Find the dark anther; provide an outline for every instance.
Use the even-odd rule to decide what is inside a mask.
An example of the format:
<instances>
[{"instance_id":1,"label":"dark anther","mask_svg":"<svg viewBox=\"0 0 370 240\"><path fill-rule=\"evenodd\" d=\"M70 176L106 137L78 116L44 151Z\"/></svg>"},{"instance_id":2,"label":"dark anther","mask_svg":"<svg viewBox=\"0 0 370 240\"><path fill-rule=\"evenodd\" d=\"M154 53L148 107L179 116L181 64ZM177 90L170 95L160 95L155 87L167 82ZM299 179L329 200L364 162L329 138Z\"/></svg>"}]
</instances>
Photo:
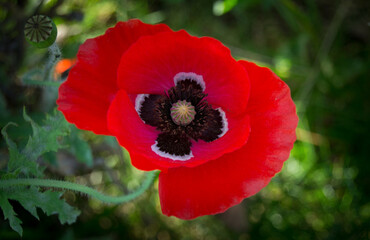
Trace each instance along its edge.
<instances>
[{"instance_id":1,"label":"dark anther","mask_svg":"<svg viewBox=\"0 0 370 240\"><path fill-rule=\"evenodd\" d=\"M173 135L166 133L161 133L158 135L157 142L157 147L158 147L160 151L172 154L173 155L180 156L189 155L190 153L191 143L189 138L185 135Z\"/></svg>"}]
</instances>

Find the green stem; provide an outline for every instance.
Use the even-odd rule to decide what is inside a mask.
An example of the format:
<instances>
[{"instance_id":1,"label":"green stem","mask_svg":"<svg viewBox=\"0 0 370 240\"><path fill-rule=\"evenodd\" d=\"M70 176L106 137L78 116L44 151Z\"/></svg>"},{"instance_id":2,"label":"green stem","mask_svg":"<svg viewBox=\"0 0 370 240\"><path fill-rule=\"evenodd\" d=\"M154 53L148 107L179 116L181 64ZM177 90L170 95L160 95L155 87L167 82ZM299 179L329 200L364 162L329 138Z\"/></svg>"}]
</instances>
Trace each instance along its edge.
<instances>
[{"instance_id":1,"label":"green stem","mask_svg":"<svg viewBox=\"0 0 370 240\"><path fill-rule=\"evenodd\" d=\"M44 81L28 79L23 79L23 83L27 85L39 86L54 87L59 87L61 84L61 82Z\"/></svg>"},{"instance_id":2,"label":"green stem","mask_svg":"<svg viewBox=\"0 0 370 240\"><path fill-rule=\"evenodd\" d=\"M43 76L43 81L52 81L52 72L54 69L55 64L61 59L61 52L59 48L55 42L48 48L49 54L49 56L47 64L46 64Z\"/></svg>"},{"instance_id":3,"label":"green stem","mask_svg":"<svg viewBox=\"0 0 370 240\"><path fill-rule=\"evenodd\" d=\"M8 179L4 180L0 180L0 188L12 187L19 185L31 186L46 187L59 188L78 192L86 194L91 197L95 198L103 202L107 203L118 204L127 202L132 200L138 197L146 191L150 187L154 180L158 175L158 171L152 171L147 174L146 178L143 182L141 186L133 192L127 195L121 196L108 196L96 190L86 186L75 183L64 181L58 180L44 179L30 178Z\"/></svg>"},{"instance_id":4,"label":"green stem","mask_svg":"<svg viewBox=\"0 0 370 240\"><path fill-rule=\"evenodd\" d=\"M61 58L61 52L59 48L55 42L48 48L49 54L48 60L42 73L40 70L32 70L25 74L22 80L24 84L29 85L44 87L59 87L62 82L58 81L59 82L54 81L53 74L55 65ZM51 89L43 92L43 101L48 103L56 100L52 98L54 98L57 94L57 89ZM41 80L34 80L35 76Z\"/></svg>"}]
</instances>

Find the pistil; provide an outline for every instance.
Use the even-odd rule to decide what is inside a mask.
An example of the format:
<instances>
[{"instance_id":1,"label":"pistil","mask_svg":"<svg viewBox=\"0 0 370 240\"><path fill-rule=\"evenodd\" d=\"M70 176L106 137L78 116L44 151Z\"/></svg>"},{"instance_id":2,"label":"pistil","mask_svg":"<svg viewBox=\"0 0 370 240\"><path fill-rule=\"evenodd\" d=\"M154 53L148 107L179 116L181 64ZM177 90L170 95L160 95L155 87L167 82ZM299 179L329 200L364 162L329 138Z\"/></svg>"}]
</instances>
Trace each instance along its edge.
<instances>
[{"instance_id":1,"label":"pistil","mask_svg":"<svg viewBox=\"0 0 370 240\"><path fill-rule=\"evenodd\" d=\"M196 113L194 106L189 102L185 100L179 100L179 101L173 104L170 110L171 114L171 117L175 124L183 126L187 126L188 125L194 120Z\"/></svg>"}]
</instances>

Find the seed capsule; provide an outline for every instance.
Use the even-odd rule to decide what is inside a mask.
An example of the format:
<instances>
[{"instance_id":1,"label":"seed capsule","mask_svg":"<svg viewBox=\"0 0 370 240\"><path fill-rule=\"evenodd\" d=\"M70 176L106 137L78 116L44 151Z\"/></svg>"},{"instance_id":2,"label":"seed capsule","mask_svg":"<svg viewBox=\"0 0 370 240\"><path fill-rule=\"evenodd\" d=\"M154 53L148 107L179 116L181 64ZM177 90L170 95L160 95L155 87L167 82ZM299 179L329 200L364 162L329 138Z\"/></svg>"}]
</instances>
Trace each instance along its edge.
<instances>
[{"instance_id":1,"label":"seed capsule","mask_svg":"<svg viewBox=\"0 0 370 240\"><path fill-rule=\"evenodd\" d=\"M57 30L56 26L52 20L48 17L44 15L36 15L31 17L26 21L26 23L24 29L24 33L27 41L33 45L39 48L46 48L53 44L55 42L57 35Z\"/></svg>"},{"instance_id":2,"label":"seed capsule","mask_svg":"<svg viewBox=\"0 0 370 240\"><path fill-rule=\"evenodd\" d=\"M194 120L196 113L194 106L190 103L184 100L179 100L179 101L173 104L170 110L171 114L171 117L175 124L183 126L185 126L189 124Z\"/></svg>"}]
</instances>

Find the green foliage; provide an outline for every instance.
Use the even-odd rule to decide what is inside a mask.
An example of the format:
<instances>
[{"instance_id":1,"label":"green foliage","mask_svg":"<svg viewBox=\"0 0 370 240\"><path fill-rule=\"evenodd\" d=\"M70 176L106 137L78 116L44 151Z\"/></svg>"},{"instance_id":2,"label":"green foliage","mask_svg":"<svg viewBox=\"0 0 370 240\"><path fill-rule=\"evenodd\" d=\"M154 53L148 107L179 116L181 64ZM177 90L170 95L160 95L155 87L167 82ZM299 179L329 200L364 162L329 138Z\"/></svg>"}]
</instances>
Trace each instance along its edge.
<instances>
[{"instance_id":1,"label":"green foliage","mask_svg":"<svg viewBox=\"0 0 370 240\"><path fill-rule=\"evenodd\" d=\"M12 125L17 125L13 123L8 123L1 131L4 138L8 146L9 154L9 158L7 171L8 174L12 174L15 176L19 175L21 173L26 176L35 176L40 177L42 176L42 172L39 168L38 164L35 162L35 158L33 161L28 160L26 155L22 154L18 149L17 145L9 138L6 131L9 126Z\"/></svg>"},{"instance_id":2,"label":"green foliage","mask_svg":"<svg viewBox=\"0 0 370 240\"><path fill-rule=\"evenodd\" d=\"M213 6L213 11L215 15L219 16L224 14L228 12L237 5L238 1L239 0L224 0L222 1L216 1Z\"/></svg>"},{"instance_id":3,"label":"green foliage","mask_svg":"<svg viewBox=\"0 0 370 240\"><path fill-rule=\"evenodd\" d=\"M37 187L31 187L24 191L9 191L6 195L8 199L16 200L28 211L36 218L39 219L37 212L36 207L40 207L47 216L57 213L59 220L62 224L66 223L70 224L75 222L76 218L79 214L79 211L67 204L64 200L59 198L62 196L63 192L56 192L49 190L41 193Z\"/></svg>"},{"instance_id":4,"label":"green foliage","mask_svg":"<svg viewBox=\"0 0 370 240\"><path fill-rule=\"evenodd\" d=\"M75 156L78 161L85 164L90 168L93 164L93 160L92 151L90 146L86 141L81 138L79 134L81 131L76 128L77 127L71 126L71 133L64 139L64 143L70 147L68 149L70 153L71 153Z\"/></svg>"},{"instance_id":5,"label":"green foliage","mask_svg":"<svg viewBox=\"0 0 370 240\"><path fill-rule=\"evenodd\" d=\"M54 81L50 81L50 79L38 80L36 79L42 79L44 74L46 74L41 71L41 69L32 69L23 75L21 79L23 84L29 86L35 86L52 87L56 87L60 86L61 82ZM0 106L1 108L1 104Z\"/></svg>"},{"instance_id":6,"label":"green foliage","mask_svg":"<svg viewBox=\"0 0 370 240\"><path fill-rule=\"evenodd\" d=\"M24 119L32 125L33 135L30 137L26 146L22 151L22 155L24 155L28 160L32 161L36 161L38 157L44 154L44 153L52 151L55 152L62 147L58 141L59 137L67 135L69 131L69 125L60 112L55 111L53 115L47 115L44 125L40 127L28 116L24 109L23 115Z\"/></svg>"},{"instance_id":7,"label":"green foliage","mask_svg":"<svg viewBox=\"0 0 370 240\"><path fill-rule=\"evenodd\" d=\"M59 138L68 134L69 130L69 125L65 120L63 116L60 112L56 111L51 115L47 116L42 126L40 126L29 117L24 110L23 115L24 119L32 125L33 134L29 138L25 147L21 150L17 147L16 143L11 140L7 134L7 128L15 123L10 123L2 129L2 134L8 146L9 154L9 158L7 172L0 176L1 179L15 179L19 177L43 177L43 168L37 163L37 159L45 153L50 152L55 152L62 147L58 140ZM8 200L10 199L17 201L36 218L39 220L36 208L41 208L46 215L57 214L61 223L74 223L80 212L66 203L61 197L63 193L58 191L54 192L49 190L43 192L39 187L29 187L17 186L17 187L0 188L0 206L4 214L4 218L9 220L10 227L21 235L22 235L21 221L17 216Z\"/></svg>"},{"instance_id":8,"label":"green foliage","mask_svg":"<svg viewBox=\"0 0 370 240\"><path fill-rule=\"evenodd\" d=\"M4 215L4 219L9 221L9 223L12 229L22 236L23 230L21 226L22 221L18 218L17 218L12 206L8 201L8 197L7 197L5 192L1 191L0 194L0 207L2 210Z\"/></svg>"}]
</instances>

